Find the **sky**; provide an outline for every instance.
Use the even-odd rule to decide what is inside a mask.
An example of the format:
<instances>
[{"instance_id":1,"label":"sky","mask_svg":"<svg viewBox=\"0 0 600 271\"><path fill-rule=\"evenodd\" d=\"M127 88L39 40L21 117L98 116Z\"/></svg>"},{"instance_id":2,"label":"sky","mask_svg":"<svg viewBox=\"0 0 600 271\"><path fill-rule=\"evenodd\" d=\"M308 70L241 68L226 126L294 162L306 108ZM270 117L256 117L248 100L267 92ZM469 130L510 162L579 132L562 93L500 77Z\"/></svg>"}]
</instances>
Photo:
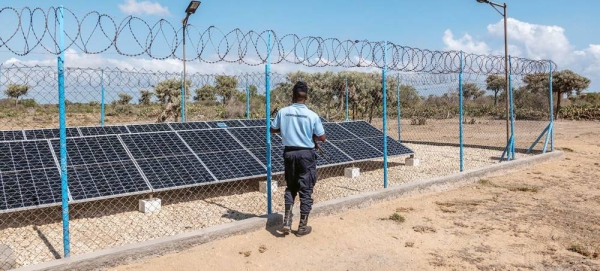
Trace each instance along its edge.
<instances>
[{"instance_id":1,"label":"sky","mask_svg":"<svg viewBox=\"0 0 600 271\"><path fill-rule=\"evenodd\" d=\"M434 50L461 50L472 53L504 55L503 21L501 16L490 6L478 3L474 0L431 0L425 1L385 0L306 0L302 1L266 0L204 0L196 13L190 17L189 23L202 30L214 26L226 32L238 28L244 31L257 31L272 30L279 35L287 34L356 40L388 41L405 46ZM507 0L509 55L533 59L550 59L557 63L559 69L570 69L591 79L592 83L588 91L600 92L600 17L596 14L600 7L600 1L592 0L565 1L561 0ZM3 5L20 10L25 7L46 9L61 5L73 11L79 19L92 10L109 15L118 23L129 15L136 16L152 24L160 19L166 19L176 26L180 24L189 1L185 0L114 0L92 1L68 0L59 1L39 0L2 0ZM153 60L144 55L129 57L120 56L114 49L99 54L87 55L76 48L67 51L66 66L90 67L113 66L128 68L140 67L173 71L181 70L181 62L175 59ZM38 47L29 55L21 56L9 51L5 46L0 48L0 62L7 64L14 63L55 65L57 58ZM197 62L188 63L188 71L193 72L232 73L243 71L263 71L262 67L243 66L227 63L209 64ZM4 41L16 30L15 16L5 9L0 14L0 36ZM272 67L273 71L285 72L307 68L292 64L277 64ZM135 51L134 41L123 39L119 48L129 52ZM17 48L23 48L22 39L14 39L10 45ZM67 32L76 30L71 23L67 22ZM94 48L95 40L91 40L90 48ZM21 23L28 25L28 19ZM100 35L99 29L94 35Z\"/></svg>"}]
</instances>

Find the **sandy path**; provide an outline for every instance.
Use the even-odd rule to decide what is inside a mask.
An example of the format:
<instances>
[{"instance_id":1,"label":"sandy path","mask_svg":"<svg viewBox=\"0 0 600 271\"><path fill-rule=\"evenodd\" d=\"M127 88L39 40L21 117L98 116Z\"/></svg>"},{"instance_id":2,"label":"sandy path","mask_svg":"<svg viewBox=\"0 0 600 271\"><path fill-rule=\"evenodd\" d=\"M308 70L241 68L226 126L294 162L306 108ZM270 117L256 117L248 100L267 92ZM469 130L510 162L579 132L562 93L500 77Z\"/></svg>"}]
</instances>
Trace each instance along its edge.
<instances>
[{"instance_id":1,"label":"sandy path","mask_svg":"<svg viewBox=\"0 0 600 271\"><path fill-rule=\"evenodd\" d=\"M539 165L504 176L492 178L446 192L412 196L333 216L313 218L309 223L315 228L311 235L300 238L290 235L285 237L263 230L240 236L236 236L206 244L178 253L158 257L108 270L289 270L550 270L600 270L600 150L600 122L560 122L557 127L557 147L566 151L564 160ZM387 219L395 212L406 219L401 223Z\"/></svg>"}]
</instances>

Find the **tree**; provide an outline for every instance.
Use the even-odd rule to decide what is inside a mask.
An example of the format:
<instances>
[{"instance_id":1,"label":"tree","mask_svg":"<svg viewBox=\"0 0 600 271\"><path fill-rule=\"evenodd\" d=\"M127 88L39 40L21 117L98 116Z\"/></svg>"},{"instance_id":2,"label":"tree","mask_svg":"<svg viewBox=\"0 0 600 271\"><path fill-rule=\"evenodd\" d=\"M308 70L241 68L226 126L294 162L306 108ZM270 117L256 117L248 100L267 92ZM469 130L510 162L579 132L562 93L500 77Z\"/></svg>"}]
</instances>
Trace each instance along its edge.
<instances>
[{"instance_id":1,"label":"tree","mask_svg":"<svg viewBox=\"0 0 600 271\"><path fill-rule=\"evenodd\" d=\"M216 91L214 86L209 85L205 85L195 90L196 96L193 97L195 101L211 102L215 102L216 100L216 94L215 96Z\"/></svg>"},{"instance_id":2,"label":"tree","mask_svg":"<svg viewBox=\"0 0 600 271\"><path fill-rule=\"evenodd\" d=\"M118 99L117 103L123 105L130 104L128 103L132 100L132 96L129 95L125 93L119 93L118 95L119 97L119 101Z\"/></svg>"},{"instance_id":3,"label":"tree","mask_svg":"<svg viewBox=\"0 0 600 271\"><path fill-rule=\"evenodd\" d=\"M236 86L237 88L237 77L220 75L215 77L216 81L215 92L218 95L222 98L222 103L225 104L229 103L234 96L237 91Z\"/></svg>"},{"instance_id":4,"label":"tree","mask_svg":"<svg viewBox=\"0 0 600 271\"><path fill-rule=\"evenodd\" d=\"M162 111L157 120L157 122L163 122L171 116L173 116L174 121L177 121L180 115L181 109L181 90L182 88L180 79L174 78L176 79L169 79L159 82L154 88L155 93L159 101L164 107L163 111ZM185 93L186 97L189 95L189 88L192 82L186 81Z\"/></svg>"},{"instance_id":5,"label":"tree","mask_svg":"<svg viewBox=\"0 0 600 271\"><path fill-rule=\"evenodd\" d=\"M8 84L6 91L5 89L5 94L10 97L15 99L15 106L17 105L19 97L26 95L29 89L29 86L25 85L15 84Z\"/></svg>"},{"instance_id":6,"label":"tree","mask_svg":"<svg viewBox=\"0 0 600 271\"><path fill-rule=\"evenodd\" d=\"M498 94L501 90L505 90L506 88L505 76L493 75L489 75L486 79L486 89L494 92L494 106L498 105L497 104L497 100Z\"/></svg>"},{"instance_id":7,"label":"tree","mask_svg":"<svg viewBox=\"0 0 600 271\"><path fill-rule=\"evenodd\" d=\"M556 101L555 119L557 119L561 106L561 101L566 93L567 97L574 95L579 95L584 90L588 88L591 81L587 78L571 71L572 70L553 71L552 77L553 93L556 93L557 98ZM526 88L534 93L543 91L543 93L547 93L549 89L549 73L541 74L531 74L526 76L523 81L527 84Z\"/></svg>"},{"instance_id":8,"label":"tree","mask_svg":"<svg viewBox=\"0 0 600 271\"><path fill-rule=\"evenodd\" d=\"M250 85L249 88L250 97L254 97L258 95L258 90L256 86L254 85Z\"/></svg>"},{"instance_id":9,"label":"tree","mask_svg":"<svg viewBox=\"0 0 600 271\"><path fill-rule=\"evenodd\" d=\"M143 88L140 92L140 96L139 103L141 105L149 105L153 94L151 91L144 89Z\"/></svg>"},{"instance_id":10,"label":"tree","mask_svg":"<svg viewBox=\"0 0 600 271\"><path fill-rule=\"evenodd\" d=\"M463 99L468 100L473 100L478 98L484 95L486 91L482 91L477 84L468 82L470 83L464 83L462 88L463 90Z\"/></svg>"}]
</instances>

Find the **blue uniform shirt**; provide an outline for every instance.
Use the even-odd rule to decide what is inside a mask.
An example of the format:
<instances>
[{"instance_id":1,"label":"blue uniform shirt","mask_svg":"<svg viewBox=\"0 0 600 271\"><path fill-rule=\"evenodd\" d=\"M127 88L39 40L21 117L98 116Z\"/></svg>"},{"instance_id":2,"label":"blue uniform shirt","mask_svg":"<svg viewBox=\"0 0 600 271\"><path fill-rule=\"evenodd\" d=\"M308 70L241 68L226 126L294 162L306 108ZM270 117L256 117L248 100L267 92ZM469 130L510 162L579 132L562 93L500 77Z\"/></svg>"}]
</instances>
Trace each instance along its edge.
<instances>
[{"instance_id":1,"label":"blue uniform shirt","mask_svg":"<svg viewBox=\"0 0 600 271\"><path fill-rule=\"evenodd\" d=\"M283 145L285 146L309 148L314 148L313 135L320 136L325 133L321 120L318 115L303 104L295 103L279 110L271 125L273 129L280 129L280 133L283 139Z\"/></svg>"}]
</instances>

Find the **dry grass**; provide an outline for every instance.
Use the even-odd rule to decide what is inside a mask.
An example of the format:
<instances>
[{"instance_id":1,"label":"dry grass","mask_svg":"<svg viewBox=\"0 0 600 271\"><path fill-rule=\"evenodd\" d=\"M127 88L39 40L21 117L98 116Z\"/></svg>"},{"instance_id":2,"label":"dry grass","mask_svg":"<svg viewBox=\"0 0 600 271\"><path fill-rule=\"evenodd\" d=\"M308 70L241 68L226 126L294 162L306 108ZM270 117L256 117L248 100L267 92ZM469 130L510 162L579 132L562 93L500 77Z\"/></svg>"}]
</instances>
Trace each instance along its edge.
<instances>
[{"instance_id":1,"label":"dry grass","mask_svg":"<svg viewBox=\"0 0 600 271\"><path fill-rule=\"evenodd\" d=\"M437 232L436 229L430 226L424 226L420 225L418 226L414 226L413 229L415 232L424 233L435 233Z\"/></svg>"}]
</instances>

